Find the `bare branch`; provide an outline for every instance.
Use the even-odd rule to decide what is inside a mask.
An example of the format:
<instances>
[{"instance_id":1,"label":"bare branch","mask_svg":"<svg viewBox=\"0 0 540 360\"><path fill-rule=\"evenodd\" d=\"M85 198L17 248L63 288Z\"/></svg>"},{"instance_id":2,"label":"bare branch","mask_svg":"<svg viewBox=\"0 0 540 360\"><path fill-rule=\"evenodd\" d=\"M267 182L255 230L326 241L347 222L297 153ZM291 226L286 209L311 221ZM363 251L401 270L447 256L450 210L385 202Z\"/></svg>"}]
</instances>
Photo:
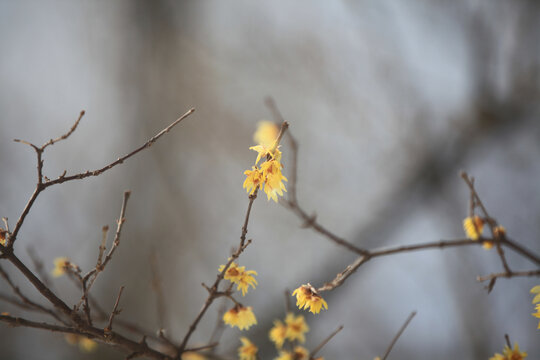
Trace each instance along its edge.
<instances>
[{"instance_id":1,"label":"bare branch","mask_svg":"<svg viewBox=\"0 0 540 360\"><path fill-rule=\"evenodd\" d=\"M59 141L67 139L76 129L85 113L83 109L80 113L78 118L68 132L55 139L50 140L41 147L41 151L43 151L47 146L52 145Z\"/></svg>"},{"instance_id":2,"label":"bare branch","mask_svg":"<svg viewBox=\"0 0 540 360\"><path fill-rule=\"evenodd\" d=\"M106 333L110 333L112 330L112 324L115 316L119 314L122 310L118 310L119 303L122 293L124 289L124 286L121 286L112 311L111 312L109 319L108 325L106 326L104 330Z\"/></svg>"},{"instance_id":3,"label":"bare branch","mask_svg":"<svg viewBox=\"0 0 540 360\"><path fill-rule=\"evenodd\" d=\"M316 355L332 338L344 328L343 324L342 326L341 324L339 327L326 338L313 350L310 352L309 359L312 360L314 359Z\"/></svg>"},{"instance_id":4,"label":"bare branch","mask_svg":"<svg viewBox=\"0 0 540 360\"><path fill-rule=\"evenodd\" d=\"M523 277L527 277L540 276L540 270L531 270L529 271L514 271L509 273L505 272L499 273L495 273L485 276L479 276L477 277L477 281L482 282L490 280L490 281L497 278L502 278Z\"/></svg>"},{"instance_id":5,"label":"bare branch","mask_svg":"<svg viewBox=\"0 0 540 360\"><path fill-rule=\"evenodd\" d=\"M416 311L413 311L408 317L391 342L384 354L382 358L382 360L386 360L393 347L406 328L412 320L416 314Z\"/></svg>"},{"instance_id":6,"label":"bare branch","mask_svg":"<svg viewBox=\"0 0 540 360\"><path fill-rule=\"evenodd\" d=\"M199 313L189 327L188 331L184 337L179 348L178 356L185 351L186 346L189 339L195 330L198 324L216 297L218 292L218 286L225 275L227 270L230 266L240 255L251 242L251 240L246 241L246 235L247 235L249 219L253 203L257 196L257 189L253 194L249 196L249 201L240 238L240 243L238 249L231 256L221 272L217 276L215 281L211 288L209 288L209 294Z\"/></svg>"}]
</instances>

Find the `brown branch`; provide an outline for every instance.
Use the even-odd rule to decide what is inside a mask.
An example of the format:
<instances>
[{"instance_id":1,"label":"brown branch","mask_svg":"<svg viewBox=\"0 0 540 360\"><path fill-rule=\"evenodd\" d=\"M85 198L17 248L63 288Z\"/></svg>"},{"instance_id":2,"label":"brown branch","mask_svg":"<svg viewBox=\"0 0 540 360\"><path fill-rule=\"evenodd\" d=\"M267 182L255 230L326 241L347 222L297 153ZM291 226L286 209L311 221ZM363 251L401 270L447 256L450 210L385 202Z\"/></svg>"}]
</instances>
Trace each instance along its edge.
<instances>
[{"instance_id":1,"label":"brown branch","mask_svg":"<svg viewBox=\"0 0 540 360\"><path fill-rule=\"evenodd\" d=\"M489 216L488 212L480 198L474 186L474 179L469 177L466 172L462 171L461 176L468 186L470 190L472 198L475 198L473 203L479 206L485 217L489 226L491 232L492 238L497 239L494 242L503 267L508 274L512 272L505 257L504 252L501 245L501 241L500 237L496 233L495 228L497 225L495 220Z\"/></svg>"},{"instance_id":2,"label":"brown branch","mask_svg":"<svg viewBox=\"0 0 540 360\"><path fill-rule=\"evenodd\" d=\"M36 151L37 157L37 164L38 182L34 191L26 205L17 222L13 231L10 235L9 249L0 245L0 251L4 254L12 248L17 238L18 233L35 200L42 191L51 186L73 180L78 180L93 176L97 176L114 167L122 163L129 158L141 151L151 146L162 136L167 133L176 125L195 111L193 107L183 115L153 137L140 147L99 169L95 170L68 176L64 173L54 180L43 182L43 178L42 171L43 167L42 154L46 146L52 142L50 141L40 148L28 142L22 140L16 139L14 141L26 144L32 147ZM66 138L75 130L75 126L66 134ZM60 140L56 139L53 143Z\"/></svg>"},{"instance_id":3,"label":"brown branch","mask_svg":"<svg viewBox=\"0 0 540 360\"><path fill-rule=\"evenodd\" d=\"M499 273L493 273L489 275L483 276L478 276L476 281L483 282L490 280L490 281L497 278L502 278L523 277L527 277L540 276L540 270L531 270L529 271L513 271L509 273L505 272Z\"/></svg>"},{"instance_id":4,"label":"brown branch","mask_svg":"<svg viewBox=\"0 0 540 360\"><path fill-rule=\"evenodd\" d=\"M67 139L76 129L84 115L85 115L85 111L83 109L80 113L78 118L68 132L62 135L55 139L51 139L40 148L42 152L47 146L52 145L59 141Z\"/></svg>"},{"instance_id":5,"label":"brown branch","mask_svg":"<svg viewBox=\"0 0 540 360\"><path fill-rule=\"evenodd\" d=\"M344 326L342 325L339 326L339 327L326 338L314 349L310 352L309 357L310 360L313 360L318 352L338 333L342 330Z\"/></svg>"},{"instance_id":6,"label":"brown branch","mask_svg":"<svg viewBox=\"0 0 540 360\"><path fill-rule=\"evenodd\" d=\"M110 333L112 330L112 324L115 316L119 314L122 310L118 310L118 308L121 296L125 286L121 286L112 311L111 312L108 323L104 330L106 333Z\"/></svg>"},{"instance_id":7,"label":"brown branch","mask_svg":"<svg viewBox=\"0 0 540 360\"><path fill-rule=\"evenodd\" d=\"M88 304L88 294L90 290L98 276L105 268L111 259L116 249L120 243L120 238L123 225L125 221L125 216L127 205L131 192L132 191L124 191L123 199L119 218L117 221L117 228L115 234L114 240L110 250L101 264L86 274L81 280L83 291L82 296L75 308L78 309L83 302L87 308ZM101 248L100 250L100 258L101 256Z\"/></svg>"},{"instance_id":8,"label":"brown branch","mask_svg":"<svg viewBox=\"0 0 540 360\"><path fill-rule=\"evenodd\" d=\"M152 288L155 294L156 298L156 311L158 319L158 326L162 329L166 328L165 319L166 310L165 303L165 298L162 287L161 280L159 273L158 265L157 256L155 251L153 251L150 257L150 266L152 277Z\"/></svg>"},{"instance_id":9,"label":"brown branch","mask_svg":"<svg viewBox=\"0 0 540 360\"><path fill-rule=\"evenodd\" d=\"M311 228L322 235L326 237L337 244L344 247L350 251L360 255L365 255L369 252L367 250L360 248L352 244L346 240L336 235L330 231L325 228L320 224L316 220L316 215L308 215L305 210L303 210L297 201L293 199L289 199L282 202L286 206L290 209L300 218L304 221L302 227Z\"/></svg>"},{"instance_id":10,"label":"brown branch","mask_svg":"<svg viewBox=\"0 0 540 360\"><path fill-rule=\"evenodd\" d=\"M408 317L398 332L392 340L390 344L386 350L382 358L382 360L386 360L393 347L406 328L412 320L416 314L416 311L413 311Z\"/></svg>"},{"instance_id":11,"label":"brown branch","mask_svg":"<svg viewBox=\"0 0 540 360\"><path fill-rule=\"evenodd\" d=\"M65 323L65 321L57 314L52 310L45 307L32 301L21 292L18 286L13 283L9 276L0 265L0 275L8 284L17 297L21 298L20 299L27 307L35 310L49 315L60 322Z\"/></svg>"},{"instance_id":12,"label":"brown branch","mask_svg":"<svg viewBox=\"0 0 540 360\"><path fill-rule=\"evenodd\" d=\"M162 136L167 133L175 126L187 117L192 114L196 109L192 108L183 115L138 148L127 154L121 157L109 164L99 169L95 170L68 176L60 176L56 179L45 183L46 188L47 187L73 180L78 180L93 176L97 176L114 167L117 165L121 164L126 160L141 151L151 146Z\"/></svg>"},{"instance_id":13,"label":"brown branch","mask_svg":"<svg viewBox=\"0 0 540 360\"><path fill-rule=\"evenodd\" d=\"M392 254L424 250L437 248L441 248L472 245L481 245L481 242L475 242L469 239L460 239L456 240L446 240L434 242L393 247L373 250L366 253L366 255L362 255L349 265L331 281L325 284L316 290L319 292L332 290L339 286L362 265L371 259L377 257L392 255Z\"/></svg>"},{"instance_id":14,"label":"brown branch","mask_svg":"<svg viewBox=\"0 0 540 360\"><path fill-rule=\"evenodd\" d=\"M27 327L40 329L55 332L75 334L104 342L112 344L124 350L141 354L141 356L145 356L153 359L166 360L170 359L170 357L149 347L145 342L136 342L126 338L116 332L106 333L102 330L91 326L85 325L78 327L61 326L45 323L36 322L21 318L4 315L0 315L0 322L4 322L11 326L18 327Z\"/></svg>"},{"instance_id":15,"label":"brown branch","mask_svg":"<svg viewBox=\"0 0 540 360\"><path fill-rule=\"evenodd\" d=\"M198 324L212 303L216 298L216 293L218 293L218 287L230 266L240 255L251 242L251 240L246 241L246 237L248 229L248 225L251 211L254 200L257 198L257 189L253 194L249 196L249 201L241 233L239 246L229 259L220 273L218 274L214 283L209 289L209 294L197 316L191 324L179 347L177 358L184 352L189 339L195 330Z\"/></svg>"}]
</instances>

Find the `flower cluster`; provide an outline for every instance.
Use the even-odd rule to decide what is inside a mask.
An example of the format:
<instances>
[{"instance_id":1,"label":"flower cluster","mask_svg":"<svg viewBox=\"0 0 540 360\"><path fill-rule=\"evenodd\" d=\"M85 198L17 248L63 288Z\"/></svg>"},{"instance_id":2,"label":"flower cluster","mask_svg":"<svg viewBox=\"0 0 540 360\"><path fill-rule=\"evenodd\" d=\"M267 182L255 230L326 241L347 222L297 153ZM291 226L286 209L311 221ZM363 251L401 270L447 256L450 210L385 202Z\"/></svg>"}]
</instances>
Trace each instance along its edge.
<instances>
[{"instance_id":1,"label":"flower cluster","mask_svg":"<svg viewBox=\"0 0 540 360\"><path fill-rule=\"evenodd\" d=\"M282 347L286 339L291 342L297 341L301 343L305 343L305 335L309 330L309 328L305 321L304 316L300 315L296 316L292 313L288 313L283 322L275 319L274 324L269 333L269 337L279 351Z\"/></svg>"},{"instance_id":2,"label":"flower cluster","mask_svg":"<svg viewBox=\"0 0 540 360\"><path fill-rule=\"evenodd\" d=\"M257 282L253 275L257 276L257 272L252 270L245 270L245 266L240 267L234 262L232 262L225 272L224 279L228 280L237 285L237 290L241 290L243 297L247 292L250 285L254 289L256 288ZM223 272L225 265L221 265L218 270L219 272Z\"/></svg>"},{"instance_id":3,"label":"flower cluster","mask_svg":"<svg viewBox=\"0 0 540 360\"><path fill-rule=\"evenodd\" d=\"M307 360L309 356L309 351L305 348L301 346L297 346L291 351L281 351L278 358L275 359L277 360ZM318 358L314 360L322 360L322 358Z\"/></svg>"},{"instance_id":4,"label":"flower cluster","mask_svg":"<svg viewBox=\"0 0 540 360\"><path fill-rule=\"evenodd\" d=\"M531 293L535 294L535 295L532 301L533 304L536 304L535 308L536 312L531 314L535 317L540 318L540 285L536 285L538 286L534 286L530 291ZM540 329L540 323L539 321L538 328L536 329Z\"/></svg>"},{"instance_id":5,"label":"flower cluster","mask_svg":"<svg viewBox=\"0 0 540 360\"><path fill-rule=\"evenodd\" d=\"M87 352L91 352L95 350L97 346L97 342L86 337L75 334L66 334L65 337L66 342L67 342L71 345L76 345L78 344L80 349L83 351Z\"/></svg>"},{"instance_id":6,"label":"flower cluster","mask_svg":"<svg viewBox=\"0 0 540 360\"><path fill-rule=\"evenodd\" d=\"M257 324L257 321L251 307L245 307L238 304L226 312L223 317L224 322L232 327L237 327L241 330L248 329L253 325Z\"/></svg>"},{"instance_id":7,"label":"flower cluster","mask_svg":"<svg viewBox=\"0 0 540 360\"><path fill-rule=\"evenodd\" d=\"M2 228L0 228L0 244L3 246L7 245L6 244L6 235L7 231Z\"/></svg>"},{"instance_id":8,"label":"flower cluster","mask_svg":"<svg viewBox=\"0 0 540 360\"><path fill-rule=\"evenodd\" d=\"M478 240L481 236L483 232L484 220L475 214L474 216L465 218L463 221L463 227L467 237L473 240Z\"/></svg>"},{"instance_id":9,"label":"flower cluster","mask_svg":"<svg viewBox=\"0 0 540 360\"><path fill-rule=\"evenodd\" d=\"M322 309L328 309L328 306L326 302L309 283L307 285L303 285L298 288L294 291L292 295L295 296L297 300L296 305L301 309L307 309L309 306L309 311L317 315Z\"/></svg>"},{"instance_id":10,"label":"flower cluster","mask_svg":"<svg viewBox=\"0 0 540 360\"><path fill-rule=\"evenodd\" d=\"M494 356L489 359L490 360L522 360L526 358L527 357L527 353L523 352L520 351L518 343L514 343L514 345L513 349L508 346L505 346L503 350L503 354L496 353Z\"/></svg>"},{"instance_id":11,"label":"flower cluster","mask_svg":"<svg viewBox=\"0 0 540 360\"><path fill-rule=\"evenodd\" d=\"M255 163L251 170L246 170L244 173L246 176L243 186L250 195L257 190L263 190L267 195L268 200L271 199L277 202L278 196L283 196L283 191L287 191L283 182L288 180L282 173L281 154L279 147L280 134L276 125L271 122L261 122L257 131L254 136L254 140L259 144L250 148L258 153ZM259 161L263 160L259 167Z\"/></svg>"},{"instance_id":12,"label":"flower cluster","mask_svg":"<svg viewBox=\"0 0 540 360\"><path fill-rule=\"evenodd\" d=\"M59 277L61 276L71 269L76 269L77 267L75 264L71 263L69 259L66 257L59 257L54 259L54 268L52 271L52 276L55 277Z\"/></svg>"},{"instance_id":13,"label":"flower cluster","mask_svg":"<svg viewBox=\"0 0 540 360\"><path fill-rule=\"evenodd\" d=\"M241 337L240 339L242 343L242 345L238 350L239 359L242 360L256 360L257 358L258 347L252 343L249 339L245 337Z\"/></svg>"}]
</instances>

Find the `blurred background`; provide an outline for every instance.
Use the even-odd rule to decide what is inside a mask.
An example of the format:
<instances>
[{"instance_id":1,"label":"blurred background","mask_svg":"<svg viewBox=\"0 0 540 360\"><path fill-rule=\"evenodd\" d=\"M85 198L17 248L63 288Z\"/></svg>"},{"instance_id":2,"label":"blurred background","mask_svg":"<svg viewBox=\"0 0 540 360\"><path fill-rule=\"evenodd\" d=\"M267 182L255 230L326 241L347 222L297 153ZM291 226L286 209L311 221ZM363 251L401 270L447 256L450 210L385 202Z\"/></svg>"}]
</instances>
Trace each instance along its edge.
<instances>
[{"instance_id":1,"label":"blurred background","mask_svg":"<svg viewBox=\"0 0 540 360\"><path fill-rule=\"evenodd\" d=\"M19 235L15 251L31 265L28 250L36 253L50 273L55 256L68 256L85 271L94 266L103 225L116 225L124 189L132 190L120 247L92 290L105 309L112 309L119 286L125 285L119 317L155 331L159 328L150 258L155 252L165 296L165 328L171 339L180 340L208 294L199 284L212 282L239 237L248 199L242 186L243 172L253 164L256 154L248 149L258 121L272 117L263 100L272 95L299 143L298 196L303 208L316 213L321 224L361 247L372 248L463 237L462 220L467 214L469 191L457 174L462 168L475 177L478 191L491 214L507 229L509 236L538 254L540 250L540 102L540 3L533 1L272 1L0 1L0 167L0 214L14 224L36 184L35 155L31 148L11 141L16 137L40 144L67 131L83 108L87 114L69 140L50 147L45 154L44 174L51 177L99 168L140 145L190 108L198 110L149 149L103 175L50 188L40 196ZM412 253L375 259L359 269L342 287L324 294L330 308L317 316L304 313L311 328L306 346L312 349L341 323L346 327L319 353L327 359L370 359L381 355L411 310L419 312L392 352L390 359L486 359L503 349L505 332L535 359L540 358L540 342L529 289L540 282L539 278L500 279L489 296L475 276L503 271L496 252L470 247ZM240 264L257 271L259 286L241 301L252 306L260 324L246 333L227 328L217 351L234 359L240 336L245 334L260 346L264 360L277 356L267 335L274 318L284 317L284 291L308 282L320 287L356 257L307 228L287 209L260 196L254 204L248 235L254 242L241 257ZM0 325L1 359L123 359L125 354L103 345L88 355L67 344L62 335ZM211 335L220 305L215 303L195 333L190 344L205 344ZM66 277L55 279L52 287L72 305L80 294ZM29 297L41 298L8 264L2 264ZM507 250L511 269L530 270L536 266ZM34 319L41 318L1 303L1 310ZM285 175L290 172L290 149L283 144ZM0 292L9 293L8 285L1 281Z\"/></svg>"}]
</instances>

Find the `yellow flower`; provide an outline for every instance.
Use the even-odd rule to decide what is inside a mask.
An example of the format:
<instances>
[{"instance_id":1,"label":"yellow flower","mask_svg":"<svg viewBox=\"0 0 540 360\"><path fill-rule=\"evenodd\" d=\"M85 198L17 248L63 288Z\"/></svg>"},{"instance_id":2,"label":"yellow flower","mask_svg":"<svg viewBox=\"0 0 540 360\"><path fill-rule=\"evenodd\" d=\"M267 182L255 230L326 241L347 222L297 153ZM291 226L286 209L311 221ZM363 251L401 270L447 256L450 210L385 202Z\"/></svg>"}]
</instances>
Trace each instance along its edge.
<instances>
[{"instance_id":1,"label":"yellow flower","mask_svg":"<svg viewBox=\"0 0 540 360\"><path fill-rule=\"evenodd\" d=\"M236 305L236 306L226 312L223 317L224 322L232 327L237 326L240 330L249 329L253 325L258 323L251 307L244 307L240 305Z\"/></svg>"},{"instance_id":2,"label":"yellow flower","mask_svg":"<svg viewBox=\"0 0 540 360\"><path fill-rule=\"evenodd\" d=\"M6 245L6 235L7 231L2 228L0 228L0 244L4 246Z\"/></svg>"},{"instance_id":3,"label":"yellow flower","mask_svg":"<svg viewBox=\"0 0 540 360\"><path fill-rule=\"evenodd\" d=\"M286 326L279 320L275 320L274 323L274 327L272 327L269 333L269 337L271 341L275 343L277 349L281 349L285 340L287 332L287 326Z\"/></svg>"},{"instance_id":4,"label":"yellow flower","mask_svg":"<svg viewBox=\"0 0 540 360\"><path fill-rule=\"evenodd\" d=\"M254 135L254 140L258 145L250 147L250 149L256 151L258 154L255 164L257 165L262 158L271 159L275 159L280 161L281 157L281 153L278 149L278 144L277 142L279 133L279 129L277 125L272 122L266 121L260 122L257 130Z\"/></svg>"},{"instance_id":5,"label":"yellow flower","mask_svg":"<svg viewBox=\"0 0 540 360\"><path fill-rule=\"evenodd\" d=\"M261 165L261 169L263 174L264 184L264 190L267 195L268 201L271 197L277 203L277 195L283 196L283 191L286 191L285 184L284 186L283 181L288 181L286 177L282 174L281 170L282 164L277 160L270 160L265 162Z\"/></svg>"},{"instance_id":6,"label":"yellow flower","mask_svg":"<svg viewBox=\"0 0 540 360\"><path fill-rule=\"evenodd\" d=\"M242 343L242 345L238 350L238 352L240 360L256 360L257 356L258 349L249 339L245 337L241 337L240 339Z\"/></svg>"},{"instance_id":7,"label":"yellow flower","mask_svg":"<svg viewBox=\"0 0 540 360\"><path fill-rule=\"evenodd\" d=\"M532 301L533 304L540 302L540 285L536 285L538 286L534 286L530 291L531 293L536 294Z\"/></svg>"},{"instance_id":8,"label":"yellow flower","mask_svg":"<svg viewBox=\"0 0 540 360\"><path fill-rule=\"evenodd\" d=\"M257 282L253 275L257 275L257 271L250 270L246 271L245 266L239 267L234 261L229 267L226 272L224 278L225 279L237 284L237 290L242 290L242 297L246 294L250 285L255 289ZM221 265L219 269L218 268L219 272L222 272L225 266Z\"/></svg>"},{"instance_id":9,"label":"yellow flower","mask_svg":"<svg viewBox=\"0 0 540 360\"><path fill-rule=\"evenodd\" d=\"M182 353L181 358L181 360L206 360L206 357L196 352L193 352L190 351Z\"/></svg>"},{"instance_id":10,"label":"yellow flower","mask_svg":"<svg viewBox=\"0 0 540 360\"><path fill-rule=\"evenodd\" d=\"M71 345L74 345L78 344L80 349L83 351L87 352L91 352L95 350L97 346L97 342L86 337L75 334L66 334L64 335L66 342L67 342Z\"/></svg>"},{"instance_id":11,"label":"yellow flower","mask_svg":"<svg viewBox=\"0 0 540 360\"><path fill-rule=\"evenodd\" d=\"M286 336L289 341L297 340L301 343L305 343L305 338L304 334L308 332L309 328L305 321L304 316L302 315L295 316L293 313L288 313L285 319L285 322L287 326L286 331Z\"/></svg>"},{"instance_id":12,"label":"yellow flower","mask_svg":"<svg viewBox=\"0 0 540 360\"><path fill-rule=\"evenodd\" d=\"M274 122L268 121L260 121L258 127L258 128L254 135L254 142L267 148L271 148L276 140L279 134L279 128Z\"/></svg>"},{"instance_id":13,"label":"yellow flower","mask_svg":"<svg viewBox=\"0 0 540 360\"><path fill-rule=\"evenodd\" d=\"M294 291L292 295L295 296L296 294L297 301L296 305L301 309L307 309L309 306L309 311L315 314L318 314L322 308L328 309L328 306L326 302L316 291L309 283L307 285L303 285L298 288Z\"/></svg>"},{"instance_id":14,"label":"yellow flower","mask_svg":"<svg viewBox=\"0 0 540 360\"><path fill-rule=\"evenodd\" d=\"M512 349L507 346L504 347L503 351L503 355L496 353L492 358L491 356L490 360L522 360L526 358L528 354L524 352L520 352L519 345L516 343L514 343L514 348Z\"/></svg>"},{"instance_id":15,"label":"yellow flower","mask_svg":"<svg viewBox=\"0 0 540 360\"><path fill-rule=\"evenodd\" d=\"M483 240L482 245L485 250L489 250L492 249L494 243L491 241L484 241Z\"/></svg>"},{"instance_id":16,"label":"yellow flower","mask_svg":"<svg viewBox=\"0 0 540 360\"><path fill-rule=\"evenodd\" d=\"M252 170L247 170L243 173L247 176L244 182L243 186L250 195L254 193L257 189L257 188L262 189L264 183L263 179L263 175L261 171L255 167L252 167Z\"/></svg>"},{"instance_id":17,"label":"yellow flower","mask_svg":"<svg viewBox=\"0 0 540 360\"><path fill-rule=\"evenodd\" d=\"M79 341L79 345L80 349L86 352L90 352L94 351L97 346L97 342L95 342L95 341L85 337L81 337L81 338Z\"/></svg>"},{"instance_id":18,"label":"yellow flower","mask_svg":"<svg viewBox=\"0 0 540 360\"><path fill-rule=\"evenodd\" d=\"M52 272L53 277L58 277L62 276L71 265L70 260L66 257L59 257L54 259L54 268Z\"/></svg>"},{"instance_id":19,"label":"yellow flower","mask_svg":"<svg viewBox=\"0 0 540 360\"><path fill-rule=\"evenodd\" d=\"M296 346L292 352L286 351L281 351L279 357L275 359L277 360L307 360L309 355L309 354L308 350L301 346Z\"/></svg>"},{"instance_id":20,"label":"yellow flower","mask_svg":"<svg viewBox=\"0 0 540 360\"><path fill-rule=\"evenodd\" d=\"M540 318L540 304L537 304L535 308L536 310L536 312L534 313L532 313L532 315L538 318ZM536 329L540 329L540 323L539 321L538 328Z\"/></svg>"},{"instance_id":21,"label":"yellow flower","mask_svg":"<svg viewBox=\"0 0 540 360\"><path fill-rule=\"evenodd\" d=\"M478 240L478 238L482 235L484 222L479 216L476 215L472 217L468 217L463 220L463 224L464 230L468 238L472 239L473 240Z\"/></svg>"}]
</instances>

